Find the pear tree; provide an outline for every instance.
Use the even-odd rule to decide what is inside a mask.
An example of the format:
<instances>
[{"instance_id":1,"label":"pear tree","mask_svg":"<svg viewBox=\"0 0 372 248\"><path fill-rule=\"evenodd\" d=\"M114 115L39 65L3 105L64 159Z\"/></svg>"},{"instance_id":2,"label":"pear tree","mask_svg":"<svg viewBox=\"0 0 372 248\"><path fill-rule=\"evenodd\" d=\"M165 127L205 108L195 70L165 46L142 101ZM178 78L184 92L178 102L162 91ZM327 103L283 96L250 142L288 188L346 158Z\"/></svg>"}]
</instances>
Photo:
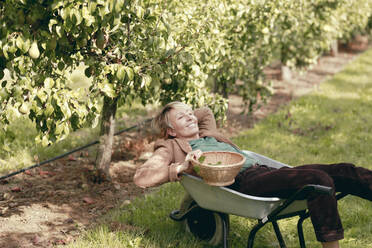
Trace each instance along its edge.
<instances>
[{"instance_id":1,"label":"pear tree","mask_svg":"<svg viewBox=\"0 0 372 248\"><path fill-rule=\"evenodd\" d=\"M116 109L123 104L130 104L138 98L143 104L176 100L183 100L196 106L207 104L211 105L216 113L223 114L227 102L218 96L213 96L206 91L203 82L205 74L200 72L191 49L193 42L200 38L197 34L203 20L193 21L195 16L177 13L177 18L189 24L176 33L169 24L176 15L166 10L166 2L131 0L74 0L42 0L38 1L24 0L6 0L0 2L0 77L4 77L4 69L8 70L9 78L1 82L0 106L0 120L4 129L19 114L27 116L32 120L40 134L36 140L46 146L67 136L71 130L76 130L85 126L96 126L101 119L100 141L96 163L98 175L109 179L108 169L110 165ZM90 84L79 88L73 87L68 76L82 63L85 67L84 74L92 80Z\"/></svg>"},{"instance_id":2,"label":"pear tree","mask_svg":"<svg viewBox=\"0 0 372 248\"><path fill-rule=\"evenodd\" d=\"M280 58L282 63L292 68L306 68L310 65L316 63L319 57L330 50L333 42L342 39L348 40L356 31L366 30L367 26L368 20L372 15L372 0L314 0L310 1L304 0L295 1L287 0L276 0L269 2L278 12L272 34L280 38L276 46L280 53Z\"/></svg>"}]
</instances>

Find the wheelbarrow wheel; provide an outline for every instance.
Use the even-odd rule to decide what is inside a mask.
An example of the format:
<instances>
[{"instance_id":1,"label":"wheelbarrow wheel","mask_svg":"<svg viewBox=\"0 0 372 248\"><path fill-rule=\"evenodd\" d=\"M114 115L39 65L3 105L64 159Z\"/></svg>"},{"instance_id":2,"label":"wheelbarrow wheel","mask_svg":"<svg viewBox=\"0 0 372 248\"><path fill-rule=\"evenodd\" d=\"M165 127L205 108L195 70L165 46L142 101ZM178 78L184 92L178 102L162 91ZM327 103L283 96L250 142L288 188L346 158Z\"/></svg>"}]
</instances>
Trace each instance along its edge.
<instances>
[{"instance_id":1,"label":"wheelbarrow wheel","mask_svg":"<svg viewBox=\"0 0 372 248\"><path fill-rule=\"evenodd\" d=\"M187 194L182 201L180 211L189 210L187 209L193 208L187 215L187 216L183 222L186 231L191 233L198 238L205 241L212 246L216 246L223 242L224 236L223 230L223 226L224 220L226 224L227 234L229 229L229 217L227 214L219 213L207 210L200 207L194 207L198 204Z\"/></svg>"}]
</instances>

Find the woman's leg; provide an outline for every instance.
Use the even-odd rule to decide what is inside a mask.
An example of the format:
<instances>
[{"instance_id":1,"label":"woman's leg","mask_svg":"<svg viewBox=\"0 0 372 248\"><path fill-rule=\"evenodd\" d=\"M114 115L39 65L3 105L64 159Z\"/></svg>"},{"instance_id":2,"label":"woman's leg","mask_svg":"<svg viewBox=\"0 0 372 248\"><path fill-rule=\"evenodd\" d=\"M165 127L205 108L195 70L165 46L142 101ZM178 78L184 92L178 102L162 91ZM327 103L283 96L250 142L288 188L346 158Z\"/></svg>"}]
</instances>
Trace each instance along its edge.
<instances>
[{"instance_id":1,"label":"woman's leg","mask_svg":"<svg viewBox=\"0 0 372 248\"><path fill-rule=\"evenodd\" d=\"M335 188L332 178L326 172L309 168L288 168L274 169L263 166L257 166L246 169L236 177L236 183L230 187L242 193L259 196L287 198L307 184L316 184ZM323 242L330 242L339 240L343 238L343 230L337 207L337 201L334 195L329 195L313 194L307 199L309 212L318 241Z\"/></svg>"},{"instance_id":2,"label":"woman's leg","mask_svg":"<svg viewBox=\"0 0 372 248\"><path fill-rule=\"evenodd\" d=\"M348 163L340 163L336 164L332 164L326 165L322 164L318 164L302 165L295 168L302 169L311 169L320 170L328 174L333 180L335 187L336 192L341 192L350 194L372 201L372 171L362 167L358 167L352 164Z\"/></svg>"}]
</instances>

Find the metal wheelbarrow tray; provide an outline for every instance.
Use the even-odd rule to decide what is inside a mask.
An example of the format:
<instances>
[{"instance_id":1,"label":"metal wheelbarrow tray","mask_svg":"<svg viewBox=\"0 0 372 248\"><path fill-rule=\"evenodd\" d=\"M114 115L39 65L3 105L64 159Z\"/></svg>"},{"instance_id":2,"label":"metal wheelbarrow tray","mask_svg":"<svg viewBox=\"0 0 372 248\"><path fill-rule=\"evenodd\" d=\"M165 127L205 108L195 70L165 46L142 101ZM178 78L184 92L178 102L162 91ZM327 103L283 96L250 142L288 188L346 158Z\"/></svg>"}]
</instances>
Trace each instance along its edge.
<instances>
[{"instance_id":1,"label":"metal wheelbarrow tray","mask_svg":"<svg viewBox=\"0 0 372 248\"><path fill-rule=\"evenodd\" d=\"M248 218L257 219L258 223L253 227L249 234L247 248L253 248L254 239L257 232L267 223L271 222L281 248L285 248L286 246L277 222L278 220L295 216L299 216L297 227L300 245L301 248L306 248L305 244L302 225L303 221L309 217L306 200L299 199L305 199L307 194L311 192L316 192L322 194L333 194L332 189L328 187L317 185L307 185L295 193L289 199L282 199L274 197L260 197L244 194L225 187L210 186L201 179L192 175L184 174L181 181L182 185L191 197L185 208L182 212L175 210L169 215L173 220L180 221L186 221L186 228L199 238L207 240L211 244L216 245L223 241L224 248L228 248L228 238L229 220L228 215L231 214ZM262 164L275 168L290 167L289 165L276 161L262 155L249 151L244 151L256 159ZM340 194L336 196L338 200L346 195L340 195ZM219 237L216 237L216 233L219 233Z\"/></svg>"}]
</instances>

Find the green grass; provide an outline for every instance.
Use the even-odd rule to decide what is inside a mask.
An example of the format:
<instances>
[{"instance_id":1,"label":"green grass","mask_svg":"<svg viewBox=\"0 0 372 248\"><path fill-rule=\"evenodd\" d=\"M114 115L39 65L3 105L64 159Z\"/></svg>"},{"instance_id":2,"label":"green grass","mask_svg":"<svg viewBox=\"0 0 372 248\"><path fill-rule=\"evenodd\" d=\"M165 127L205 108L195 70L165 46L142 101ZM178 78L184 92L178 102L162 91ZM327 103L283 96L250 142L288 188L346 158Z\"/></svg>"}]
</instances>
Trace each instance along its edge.
<instances>
[{"instance_id":1,"label":"green grass","mask_svg":"<svg viewBox=\"0 0 372 248\"><path fill-rule=\"evenodd\" d=\"M307 163L316 163L351 162L367 168L372 169L372 67L372 50L370 49L355 60L341 72L323 84L313 93L295 100L289 105L259 123L252 129L246 130L239 134L234 140L241 148L255 151L291 165L297 165ZM178 207L183 194L183 188L177 183L162 185L152 193L134 200L131 204L123 206L109 213L97 228L88 232L76 242L66 246L75 248L92 247L142 247L161 248L168 247L193 248L210 247L204 243L197 240L183 230L179 224L172 221L168 218L169 212ZM341 246L351 248L372 248L372 203L355 197L349 196L339 202L339 209L345 230L345 239L341 241ZM229 236L231 247L238 248L246 246L248 232L256 222L248 219L235 216L231 216L230 232ZM279 221L286 243L289 248L299 247L296 228L297 218L292 218ZM255 247L279 247L275 240L275 235L270 225L266 225L256 236ZM307 247L322 247L316 240L310 221L306 220L304 224L305 236ZM113 230L108 227L110 223L116 221L134 228L130 230Z\"/></svg>"}]
</instances>

